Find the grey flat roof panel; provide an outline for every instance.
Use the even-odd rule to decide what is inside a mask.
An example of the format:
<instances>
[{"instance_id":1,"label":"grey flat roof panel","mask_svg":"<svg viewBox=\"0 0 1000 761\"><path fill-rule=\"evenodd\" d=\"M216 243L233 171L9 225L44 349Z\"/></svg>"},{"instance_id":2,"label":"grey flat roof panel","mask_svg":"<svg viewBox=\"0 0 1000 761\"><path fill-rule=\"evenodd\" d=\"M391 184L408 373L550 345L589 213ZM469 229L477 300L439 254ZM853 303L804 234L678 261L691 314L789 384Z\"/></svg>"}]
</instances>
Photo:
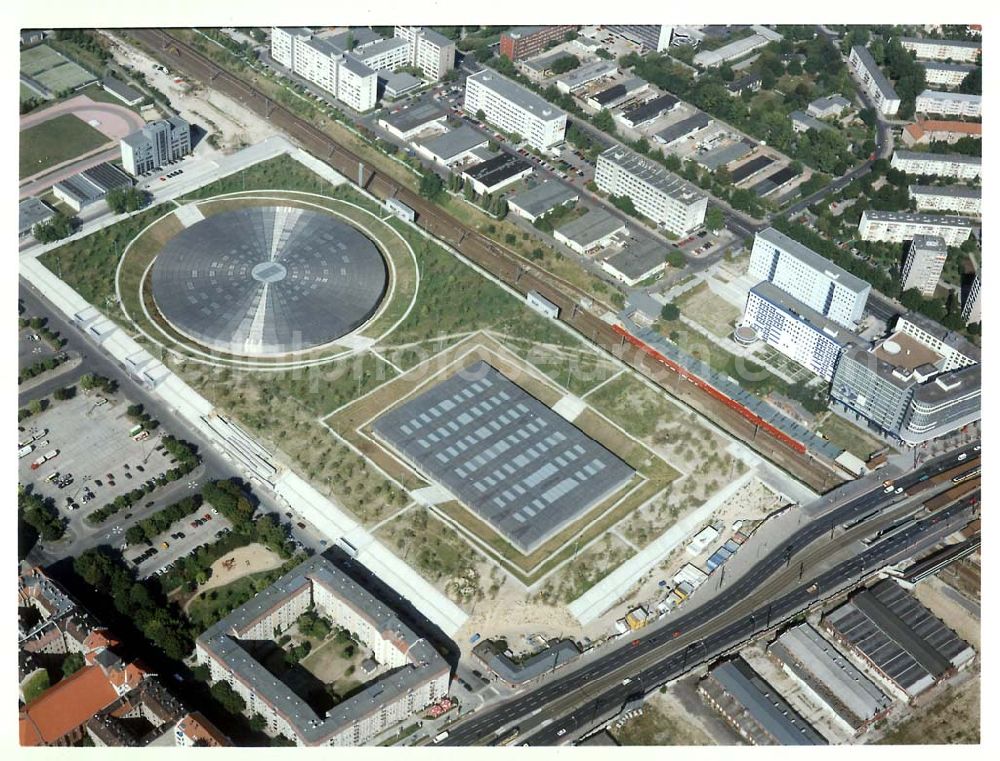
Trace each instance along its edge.
<instances>
[{"instance_id":1,"label":"grey flat roof panel","mask_svg":"<svg viewBox=\"0 0 1000 761\"><path fill-rule=\"evenodd\" d=\"M926 152L901 150L894 150L894 157L898 155L901 160L917 160L941 162L974 164L981 165L982 161L981 157L963 154L942 154Z\"/></svg>"},{"instance_id":2,"label":"grey flat roof panel","mask_svg":"<svg viewBox=\"0 0 1000 761\"><path fill-rule=\"evenodd\" d=\"M54 209L39 199L34 197L28 197L20 202L18 207L19 223L19 231L24 232L32 229L34 225L47 220L54 216L56 212Z\"/></svg>"},{"instance_id":3,"label":"grey flat roof panel","mask_svg":"<svg viewBox=\"0 0 1000 761\"><path fill-rule=\"evenodd\" d=\"M579 194L575 191L560 183L550 180L518 193L510 198L509 202L533 216L542 215L560 205L579 198Z\"/></svg>"},{"instance_id":4,"label":"grey flat roof panel","mask_svg":"<svg viewBox=\"0 0 1000 761\"><path fill-rule=\"evenodd\" d=\"M665 111L672 109L679 103L678 99L672 95L668 94L663 94L629 110L624 113L623 117L629 121L635 126L637 126L656 118Z\"/></svg>"},{"instance_id":5,"label":"grey flat roof panel","mask_svg":"<svg viewBox=\"0 0 1000 761\"><path fill-rule=\"evenodd\" d=\"M565 116L565 111L556 107L532 91L488 69L484 70L470 76L466 79L479 82L505 99L528 111L537 117L548 121L552 121Z\"/></svg>"},{"instance_id":6,"label":"grey flat roof panel","mask_svg":"<svg viewBox=\"0 0 1000 761\"><path fill-rule=\"evenodd\" d=\"M580 217L569 222L557 229L560 234L581 245L587 246L625 227L625 223L601 207L594 207Z\"/></svg>"},{"instance_id":7,"label":"grey flat roof panel","mask_svg":"<svg viewBox=\"0 0 1000 761\"><path fill-rule=\"evenodd\" d=\"M710 117L703 112L699 112L694 115L686 118L658 132L654 137L661 142L668 145L679 139L684 137L708 126L712 121Z\"/></svg>"},{"instance_id":8,"label":"grey flat roof panel","mask_svg":"<svg viewBox=\"0 0 1000 761\"><path fill-rule=\"evenodd\" d=\"M840 267L830 260L801 243L772 227L769 227L755 234L771 244L780 248L812 268L824 272L832 273L839 284L852 291L858 293L870 288L870 284Z\"/></svg>"},{"instance_id":9,"label":"grey flat roof panel","mask_svg":"<svg viewBox=\"0 0 1000 761\"><path fill-rule=\"evenodd\" d=\"M696 157L696 161L710 170L713 171L719 167L726 165L747 155L751 151L751 147L742 141L724 146L709 151L701 155Z\"/></svg>"},{"instance_id":10,"label":"grey flat roof panel","mask_svg":"<svg viewBox=\"0 0 1000 761\"><path fill-rule=\"evenodd\" d=\"M606 260L609 265L632 280L640 279L652 270L665 262L665 257L668 249L666 245L653 239L627 247Z\"/></svg>"},{"instance_id":11,"label":"grey flat roof panel","mask_svg":"<svg viewBox=\"0 0 1000 761\"><path fill-rule=\"evenodd\" d=\"M465 171L466 175L482 183L488 187L492 187L506 179L531 168L531 164L525 160L513 154L500 153L500 154Z\"/></svg>"},{"instance_id":12,"label":"grey flat roof panel","mask_svg":"<svg viewBox=\"0 0 1000 761\"><path fill-rule=\"evenodd\" d=\"M981 42L974 41L948 40L928 38L906 37L900 37L901 42L917 43L966 48L975 49L981 48Z\"/></svg>"},{"instance_id":13,"label":"grey flat roof panel","mask_svg":"<svg viewBox=\"0 0 1000 761\"><path fill-rule=\"evenodd\" d=\"M521 550L529 553L558 530L630 480L635 471L622 460L483 361L478 361L377 418L372 429L428 476L445 486L476 514ZM467 446L459 452L458 441Z\"/></svg>"},{"instance_id":14,"label":"grey flat roof panel","mask_svg":"<svg viewBox=\"0 0 1000 761\"><path fill-rule=\"evenodd\" d=\"M488 144L488 138L468 125L464 124L459 128L434 137L421 143L427 150L447 161L478 146Z\"/></svg>"},{"instance_id":15,"label":"grey flat roof panel","mask_svg":"<svg viewBox=\"0 0 1000 761\"><path fill-rule=\"evenodd\" d=\"M424 100L386 114L381 118L393 127L401 132L406 132L445 118L447 114L444 109L430 101Z\"/></svg>"},{"instance_id":16,"label":"grey flat roof panel","mask_svg":"<svg viewBox=\"0 0 1000 761\"><path fill-rule=\"evenodd\" d=\"M884 74L875 62L873 57L867 47L855 45L853 49L857 54L872 80L886 99L898 99L898 96L892 84Z\"/></svg>"},{"instance_id":17,"label":"grey flat roof panel","mask_svg":"<svg viewBox=\"0 0 1000 761\"><path fill-rule=\"evenodd\" d=\"M761 155L754 158L730 172L732 183L737 184L775 162L771 157Z\"/></svg>"},{"instance_id":18,"label":"grey flat roof panel","mask_svg":"<svg viewBox=\"0 0 1000 761\"><path fill-rule=\"evenodd\" d=\"M909 185L909 190L910 194L941 196L948 196L958 198L981 199L981 188L961 185L935 186L937 185Z\"/></svg>"}]
</instances>

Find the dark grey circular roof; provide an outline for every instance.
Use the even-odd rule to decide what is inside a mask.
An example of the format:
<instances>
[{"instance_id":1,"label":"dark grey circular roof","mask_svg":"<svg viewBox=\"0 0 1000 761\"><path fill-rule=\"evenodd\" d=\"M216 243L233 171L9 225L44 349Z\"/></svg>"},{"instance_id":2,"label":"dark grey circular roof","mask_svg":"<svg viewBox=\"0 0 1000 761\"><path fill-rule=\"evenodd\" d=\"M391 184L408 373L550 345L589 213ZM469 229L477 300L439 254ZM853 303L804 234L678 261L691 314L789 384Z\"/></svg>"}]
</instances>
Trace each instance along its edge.
<instances>
[{"instance_id":1,"label":"dark grey circular roof","mask_svg":"<svg viewBox=\"0 0 1000 761\"><path fill-rule=\"evenodd\" d=\"M291 207L260 206L218 213L198 222L173 237L158 254L152 272L153 297L160 312L178 330L202 344L222 352L251 355L284 354L325 344L358 328L374 314L387 288L386 264L375 244L358 230L328 214Z\"/></svg>"}]
</instances>

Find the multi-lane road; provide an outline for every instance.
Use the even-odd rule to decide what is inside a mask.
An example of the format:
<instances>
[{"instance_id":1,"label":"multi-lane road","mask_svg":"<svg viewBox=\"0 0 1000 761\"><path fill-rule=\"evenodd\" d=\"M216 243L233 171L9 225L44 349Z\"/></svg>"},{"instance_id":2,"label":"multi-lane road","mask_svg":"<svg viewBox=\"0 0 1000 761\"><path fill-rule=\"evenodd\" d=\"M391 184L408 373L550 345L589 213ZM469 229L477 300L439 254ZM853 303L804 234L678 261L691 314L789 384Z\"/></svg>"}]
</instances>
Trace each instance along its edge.
<instances>
[{"instance_id":1,"label":"multi-lane road","mask_svg":"<svg viewBox=\"0 0 1000 761\"><path fill-rule=\"evenodd\" d=\"M685 615L672 616L636 640L601 655L580 656L594 659L564 676L551 678L534 689L453 726L443 744L466 745L488 742L495 734L516 725L524 736L534 731L530 744L553 744L568 741L580 730L610 711L620 708L628 697L648 691L682 674L690 667L749 638L838 585L892 557L937 524L919 522L889 542L880 543L781 596L760 595L760 588L769 587L783 593L779 581L797 583L803 551L826 534L834 535L836 527L869 514L881 506L889 507L904 496L886 492L878 481L869 490L833 505L790 537L786 544L777 548L709 602ZM957 451L930 462L918 470L897 479L895 486L906 489L918 483L923 475L931 477L956 466L962 453ZM810 558L816 563L829 553L825 545ZM953 515L942 510L932 519L938 522ZM972 452L971 447L963 451L967 458Z\"/></svg>"}]
</instances>

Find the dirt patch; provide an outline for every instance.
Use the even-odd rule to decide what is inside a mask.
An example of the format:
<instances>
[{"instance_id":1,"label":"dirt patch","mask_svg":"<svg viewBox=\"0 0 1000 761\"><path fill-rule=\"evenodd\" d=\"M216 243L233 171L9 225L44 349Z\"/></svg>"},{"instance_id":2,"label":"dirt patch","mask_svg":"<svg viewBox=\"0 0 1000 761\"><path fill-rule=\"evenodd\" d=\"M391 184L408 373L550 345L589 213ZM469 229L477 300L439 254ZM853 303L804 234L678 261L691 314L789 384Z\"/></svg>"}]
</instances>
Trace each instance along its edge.
<instances>
[{"instance_id":1,"label":"dirt patch","mask_svg":"<svg viewBox=\"0 0 1000 761\"><path fill-rule=\"evenodd\" d=\"M666 693L660 692L654 693L647 698L642 709L642 714L610 727L609 731L622 746L680 745L701 746L715 744L711 737L702 725L700 719L687 710L669 689Z\"/></svg>"},{"instance_id":2,"label":"dirt patch","mask_svg":"<svg viewBox=\"0 0 1000 761\"><path fill-rule=\"evenodd\" d=\"M879 740L879 744L902 745L964 744L975 744L980 743L981 679L976 675L960 686L947 686L933 702L912 710L912 716L901 723Z\"/></svg>"},{"instance_id":3,"label":"dirt patch","mask_svg":"<svg viewBox=\"0 0 1000 761\"><path fill-rule=\"evenodd\" d=\"M975 617L958 601L949 596L944 583L936 577L931 577L919 583L914 588L914 593L918 600L922 603L936 616L978 651L980 650L981 626L979 619Z\"/></svg>"},{"instance_id":4,"label":"dirt patch","mask_svg":"<svg viewBox=\"0 0 1000 761\"><path fill-rule=\"evenodd\" d=\"M184 606L185 612L191 601L203 593L213 588L223 586L254 573L271 570L280 566L283 562L274 552L259 544L255 543L235 549L211 565L211 574L208 581L204 584L199 586Z\"/></svg>"}]
</instances>

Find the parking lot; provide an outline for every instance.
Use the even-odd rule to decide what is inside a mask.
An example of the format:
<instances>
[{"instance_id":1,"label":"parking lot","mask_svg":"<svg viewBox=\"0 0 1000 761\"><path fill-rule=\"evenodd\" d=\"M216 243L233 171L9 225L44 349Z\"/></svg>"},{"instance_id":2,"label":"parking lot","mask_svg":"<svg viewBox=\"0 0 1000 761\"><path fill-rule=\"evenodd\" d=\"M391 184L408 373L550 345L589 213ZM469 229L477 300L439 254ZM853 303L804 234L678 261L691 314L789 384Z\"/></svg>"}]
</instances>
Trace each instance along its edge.
<instances>
[{"instance_id":1,"label":"parking lot","mask_svg":"<svg viewBox=\"0 0 1000 761\"><path fill-rule=\"evenodd\" d=\"M102 403L100 396L80 393L74 398L56 403L43 413L26 421L18 437L20 443L40 434L32 451L18 460L19 482L32 485L44 497L52 497L61 513L79 509L83 516L167 471L173 464L169 455L159 450L160 436L156 433L139 442L128 435L134 425L124 413L129 403L116 397ZM58 453L33 470L31 464L50 452Z\"/></svg>"},{"instance_id":2,"label":"parking lot","mask_svg":"<svg viewBox=\"0 0 1000 761\"><path fill-rule=\"evenodd\" d=\"M166 571L179 559L192 553L203 545L212 543L231 530L231 523L208 504L203 504L199 510L175 523L153 539L149 545L144 542L127 547L124 554L126 558L136 569L137 577L143 579Z\"/></svg>"},{"instance_id":3,"label":"parking lot","mask_svg":"<svg viewBox=\"0 0 1000 761\"><path fill-rule=\"evenodd\" d=\"M56 350L51 347L49 343L41 338L38 333L30 328L26 328L19 331L18 338L18 367L22 369L55 354Z\"/></svg>"}]
</instances>

